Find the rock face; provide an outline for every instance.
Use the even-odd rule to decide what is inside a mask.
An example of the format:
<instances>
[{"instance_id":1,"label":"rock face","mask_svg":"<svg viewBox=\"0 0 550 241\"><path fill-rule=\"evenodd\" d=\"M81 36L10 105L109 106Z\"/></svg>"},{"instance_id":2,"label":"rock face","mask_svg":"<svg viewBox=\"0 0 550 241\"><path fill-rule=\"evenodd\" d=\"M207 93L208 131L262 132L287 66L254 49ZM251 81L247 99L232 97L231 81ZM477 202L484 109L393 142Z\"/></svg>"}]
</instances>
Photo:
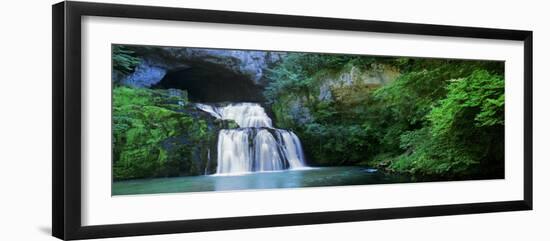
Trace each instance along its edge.
<instances>
[{"instance_id":1,"label":"rock face","mask_svg":"<svg viewBox=\"0 0 550 241\"><path fill-rule=\"evenodd\" d=\"M194 67L205 63L218 66L233 74L239 75L247 79L253 84L259 86L266 84L266 69L281 59L283 53L275 52L256 51L228 50L196 48L154 47L133 47L129 47L142 59L140 63L132 74L125 76L117 76L113 75L114 81L133 87L150 87L157 84L168 74L173 71L179 71Z\"/></svg>"},{"instance_id":2,"label":"rock face","mask_svg":"<svg viewBox=\"0 0 550 241\"><path fill-rule=\"evenodd\" d=\"M281 97L281 103L286 103L273 107L280 120L284 122L302 125L310 122L314 120L309 106L316 106L313 102L317 103L330 102L345 102L351 99L361 99L361 95L367 93L368 89L372 89L393 81L399 76L399 70L390 66L379 64L375 64L363 69L355 66L349 66L336 73L322 77L316 80L317 91L311 92L309 97L298 93L289 93Z\"/></svg>"},{"instance_id":3,"label":"rock face","mask_svg":"<svg viewBox=\"0 0 550 241\"><path fill-rule=\"evenodd\" d=\"M184 49L175 49L170 51L180 58L185 59L194 59L200 61L204 61L216 64L222 65L236 73L242 74L247 76L257 84L263 84L265 70L271 65L279 61L282 53L259 51L226 50L208 49L195 49L188 48Z\"/></svg>"},{"instance_id":4,"label":"rock face","mask_svg":"<svg viewBox=\"0 0 550 241\"><path fill-rule=\"evenodd\" d=\"M372 64L368 70L362 70L354 66L350 67L348 70L340 72L339 74L335 76L327 77L320 81L318 100L321 101L327 101L333 99L334 92L354 86L360 86L375 87L383 85L395 79L399 75L399 71L396 69L385 65L377 64Z\"/></svg>"},{"instance_id":5,"label":"rock face","mask_svg":"<svg viewBox=\"0 0 550 241\"><path fill-rule=\"evenodd\" d=\"M129 86L136 87L149 87L154 84L157 83L166 75L168 67L159 64L149 60L142 60L138 66L136 67L134 72L127 76L122 76L120 80L122 84Z\"/></svg>"}]
</instances>

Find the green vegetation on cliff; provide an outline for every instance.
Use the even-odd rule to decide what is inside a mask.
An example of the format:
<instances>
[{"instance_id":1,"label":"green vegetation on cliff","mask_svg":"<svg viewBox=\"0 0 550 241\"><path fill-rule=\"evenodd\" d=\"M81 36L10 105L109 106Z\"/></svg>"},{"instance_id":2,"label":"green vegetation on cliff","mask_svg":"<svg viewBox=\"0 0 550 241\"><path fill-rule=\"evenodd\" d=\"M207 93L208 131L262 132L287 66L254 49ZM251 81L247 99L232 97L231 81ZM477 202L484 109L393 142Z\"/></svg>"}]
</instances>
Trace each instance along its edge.
<instances>
[{"instance_id":1,"label":"green vegetation on cliff","mask_svg":"<svg viewBox=\"0 0 550 241\"><path fill-rule=\"evenodd\" d=\"M135 67L139 64L140 58L135 55L135 52L121 45L112 45L112 64L113 69L121 74L128 74L134 71Z\"/></svg>"},{"instance_id":2,"label":"green vegetation on cliff","mask_svg":"<svg viewBox=\"0 0 550 241\"><path fill-rule=\"evenodd\" d=\"M186 106L187 102L186 92L174 90L163 90L137 89L125 87L114 87L113 95L113 179L118 180L140 178L160 177L203 174L211 163L205 163L208 148L218 131L209 127L205 119L193 117Z\"/></svg>"},{"instance_id":3,"label":"green vegetation on cliff","mask_svg":"<svg viewBox=\"0 0 550 241\"><path fill-rule=\"evenodd\" d=\"M503 174L504 146L504 66L502 62L434 59L373 57L308 54L290 54L271 71L270 82L265 94L271 104L278 125L295 131L302 140L305 150L311 161L318 165L367 165L402 173L449 178L460 177L496 177Z\"/></svg>"}]
</instances>

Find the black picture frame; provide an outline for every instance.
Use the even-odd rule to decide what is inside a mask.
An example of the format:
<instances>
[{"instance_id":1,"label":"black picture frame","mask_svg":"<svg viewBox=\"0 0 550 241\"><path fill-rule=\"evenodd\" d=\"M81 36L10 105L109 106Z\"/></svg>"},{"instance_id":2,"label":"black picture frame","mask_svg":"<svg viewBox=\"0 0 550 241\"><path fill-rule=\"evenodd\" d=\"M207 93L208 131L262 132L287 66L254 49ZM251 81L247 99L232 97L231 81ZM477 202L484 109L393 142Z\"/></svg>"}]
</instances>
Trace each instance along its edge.
<instances>
[{"instance_id":1,"label":"black picture frame","mask_svg":"<svg viewBox=\"0 0 550 241\"><path fill-rule=\"evenodd\" d=\"M533 52L532 31L451 26L329 18L206 10L81 2L61 2L52 6L53 40L52 53L53 71L53 124L52 128L53 156L52 234L56 237L64 240L176 233L313 224L436 216L511 211L532 210L533 199L532 184L532 58ZM392 208L272 215L155 222L141 222L109 225L89 226L82 226L81 221L81 108L81 20L82 16L95 16L183 21L306 28L319 29L360 31L384 33L423 35L523 41L524 46L524 187L523 199L509 201Z\"/></svg>"}]
</instances>

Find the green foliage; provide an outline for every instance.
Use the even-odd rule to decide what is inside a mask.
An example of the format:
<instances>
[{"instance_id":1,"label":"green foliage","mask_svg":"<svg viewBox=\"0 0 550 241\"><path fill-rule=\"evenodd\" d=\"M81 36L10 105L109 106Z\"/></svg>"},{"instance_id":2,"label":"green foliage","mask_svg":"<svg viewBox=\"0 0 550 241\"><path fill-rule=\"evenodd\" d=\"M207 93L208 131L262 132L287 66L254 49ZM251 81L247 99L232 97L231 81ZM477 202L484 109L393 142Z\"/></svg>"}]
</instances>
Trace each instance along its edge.
<instances>
[{"instance_id":1,"label":"green foliage","mask_svg":"<svg viewBox=\"0 0 550 241\"><path fill-rule=\"evenodd\" d=\"M460 176L475 176L483 172L488 175L496 175L496 170L500 170L503 163L501 147L503 139L504 83L502 76L503 69L501 63L477 61L443 60L414 60L414 63L407 61L407 65L402 67L402 75L393 82L377 90L374 94L375 99L372 114L377 117L365 122L365 127L376 131L380 142L378 146L381 153L393 153L394 157L383 163L391 170L422 175L455 177Z\"/></svg>"},{"instance_id":2,"label":"green foliage","mask_svg":"<svg viewBox=\"0 0 550 241\"><path fill-rule=\"evenodd\" d=\"M397 170L409 170L414 173L419 172L423 174L455 176L467 174L474 175L479 173L481 168L493 176L494 170L502 169L504 138L504 81L501 75L491 74L486 70L475 70L468 77L448 81L446 96L437 103L426 116L428 122L424 128L406 133L401 136L401 148L408 151L402 155L391 165ZM404 164L413 165L407 168L403 168Z\"/></svg>"},{"instance_id":3,"label":"green foliage","mask_svg":"<svg viewBox=\"0 0 550 241\"><path fill-rule=\"evenodd\" d=\"M130 50L125 47L121 45L112 45L112 61L113 69L118 72L122 74L128 74L134 71L135 67L139 64L140 60L135 54L134 51Z\"/></svg>"},{"instance_id":4,"label":"green foliage","mask_svg":"<svg viewBox=\"0 0 550 241\"><path fill-rule=\"evenodd\" d=\"M307 145L307 149L312 150L310 153L318 165L348 165L353 164L362 158L367 148L368 143L364 141L366 137L366 132L358 125L336 125L312 123L305 125L305 130L297 130L304 145ZM346 152L346 156L342 154Z\"/></svg>"},{"instance_id":5,"label":"green foliage","mask_svg":"<svg viewBox=\"0 0 550 241\"><path fill-rule=\"evenodd\" d=\"M498 75L492 75L486 71L482 70L476 70L469 76L465 78L452 80L451 84L446 88L449 90L446 98L442 100L436 108L433 108L428 117L432 123L434 131L439 135L452 132L454 127L458 124L457 122L462 121L468 116L473 116L469 112L475 112L475 118L467 122L473 122L478 127L498 125L504 125L504 79Z\"/></svg>"},{"instance_id":6,"label":"green foliage","mask_svg":"<svg viewBox=\"0 0 550 241\"><path fill-rule=\"evenodd\" d=\"M402 75L398 77L395 81L377 90L374 95L385 107L390 107L391 114L397 119L407 120L409 125L414 125L421 124L425 119L426 114L431 110L434 102L442 98L447 92L446 88L450 81L468 76L474 71L481 68L489 67L487 62L471 61L449 60L415 59L417 60L407 62L411 64L406 67L407 71L402 71Z\"/></svg>"},{"instance_id":7,"label":"green foliage","mask_svg":"<svg viewBox=\"0 0 550 241\"><path fill-rule=\"evenodd\" d=\"M412 174L448 176L451 177L463 175L480 162L476 158L470 151L467 146L461 145L456 145L461 141L452 136L443 137L439 136L433 136L430 132L430 127L425 127L421 129L404 133L401 137L401 148L408 151L396 157L389 166L389 169L402 172L408 172Z\"/></svg>"},{"instance_id":8,"label":"green foliage","mask_svg":"<svg viewBox=\"0 0 550 241\"><path fill-rule=\"evenodd\" d=\"M295 130L302 140L306 152L312 161L319 165L359 164L379 167L398 172L405 172L420 176L459 177L463 178L480 176L489 177L503 175L504 97L503 63L494 61L476 61L409 58L388 58L310 54L290 54L283 62L271 70L270 81L265 94L272 106L278 126ZM330 99L322 100L318 98L323 81L328 78L334 78L351 66L367 72L374 65L391 66L400 70L400 75L393 81L379 88L354 82L346 86L332 87ZM302 117L303 112L308 112L309 118Z\"/></svg>"},{"instance_id":9,"label":"green foliage","mask_svg":"<svg viewBox=\"0 0 550 241\"><path fill-rule=\"evenodd\" d=\"M193 154L198 151L197 147L206 146L211 134L205 121L193 117L185 113L182 105L174 105L173 102L186 103L185 95L171 95L165 90L136 89L125 87L118 87L113 89L113 178L117 180L152 177L173 176L184 174L191 174L195 171L203 172L203 170L192 170L191 162Z\"/></svg>"}]
</instances>

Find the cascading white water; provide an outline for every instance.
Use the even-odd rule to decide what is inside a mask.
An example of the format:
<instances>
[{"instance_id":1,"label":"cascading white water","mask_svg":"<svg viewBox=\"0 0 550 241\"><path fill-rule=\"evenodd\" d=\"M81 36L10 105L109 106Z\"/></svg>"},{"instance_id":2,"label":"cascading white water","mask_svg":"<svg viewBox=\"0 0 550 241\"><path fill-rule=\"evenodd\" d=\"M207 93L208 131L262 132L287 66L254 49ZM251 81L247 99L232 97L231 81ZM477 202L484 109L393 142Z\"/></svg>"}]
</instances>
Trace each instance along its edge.
<instances>
[{"instance_id":1,"label":"cascading white water","mask_svg":"<svg viewBox=\"0 0 550 241\"><path fill-rule=\"evenodd\" d=\"M287 131L278 132L282 139L284 144L285 149L285 153L291 169L297 169L306 167L304 161L304 156L299 138L293 132Z\"/></svg>"},{"instance_id":2,"label":"cascading white water","mask_svg":"<svg viewBox=\"0 0 550 241\"><path fill-rule=\"evenodd\" d=\"M251 152L249 142L249 130L240 130L234 129L232 130L221 130L218 136L218 143L217 147L218 157L217 174L227 173L244 173L253 171L251 164L252 163Z\"/></svg>"},{"instance_id":3,"label":"cascading white water","mask_svg":"<svg viewBox=\"0 0 550 241\"><path fill-rule=\"evenodd\" d=\"M218 119L233 120L241 127L237 129L227 129L221 130L218 136L217 155L217 170L216 174L223 175L230 175L254 172L307 168L299 138L293 132L285 130L273 128L272 121L266 113L263 107L255 103L238 103L220 107L204 104L196 104L197 108L209 113Z\"/></svg>"},{"instance_id":4,"label":"cascading white water","mask_svg":"<svg viewBox=\"0 0 550 241\"><path fill-rule=\"evenodd\" d=\"M254 139L254 171L267 171L280 170L284 169L284 164L279 154L278 143L270 132L264 129L258 131Z\"/></svg>"},{"instance_id":5,"label":"cascading white water","mask_svg":"<svg viewBox=\"0 0 550 241\"><path fill-rule=\"evenodd\" d=\"M232 104L222 107L217 107L200 103L195 105L200 109L211 114L213 116L219 119L233 120L242 128L253 127L257 128L261 127L265 127L272 128L272 121L267 115L264 109L260 105L253 103L242 103Z\"/></svg>"}]
</instances>

